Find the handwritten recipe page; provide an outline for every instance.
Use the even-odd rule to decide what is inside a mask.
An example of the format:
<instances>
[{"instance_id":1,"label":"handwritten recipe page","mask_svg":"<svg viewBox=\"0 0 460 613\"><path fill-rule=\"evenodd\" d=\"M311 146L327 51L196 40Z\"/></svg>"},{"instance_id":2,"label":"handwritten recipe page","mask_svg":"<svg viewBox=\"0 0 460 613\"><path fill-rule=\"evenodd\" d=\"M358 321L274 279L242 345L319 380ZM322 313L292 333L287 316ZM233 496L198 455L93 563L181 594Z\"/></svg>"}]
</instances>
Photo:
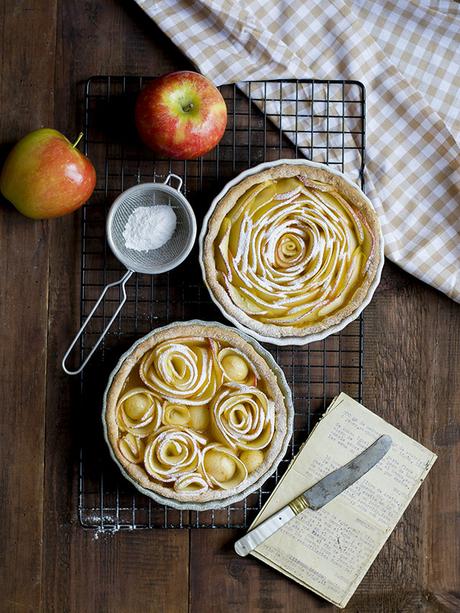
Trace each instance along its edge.
<instances>
[{"instance_id":1,"label":"handwritten recipe page","mask_svg":"<svg viewBox=\"0 0 460 613\"><path fill-rule=\"evenodd\" d=\"M340 607L344 607L351 597L435 461L436 455L342 392L332 403L295 458L251 527L255 527L336 468L344 465L372 444L382 434L391 435L393 443L385 457L362 478L317 512L307 509L293 519L252 552L256 557Z\"/></svg>"}]
</instances>

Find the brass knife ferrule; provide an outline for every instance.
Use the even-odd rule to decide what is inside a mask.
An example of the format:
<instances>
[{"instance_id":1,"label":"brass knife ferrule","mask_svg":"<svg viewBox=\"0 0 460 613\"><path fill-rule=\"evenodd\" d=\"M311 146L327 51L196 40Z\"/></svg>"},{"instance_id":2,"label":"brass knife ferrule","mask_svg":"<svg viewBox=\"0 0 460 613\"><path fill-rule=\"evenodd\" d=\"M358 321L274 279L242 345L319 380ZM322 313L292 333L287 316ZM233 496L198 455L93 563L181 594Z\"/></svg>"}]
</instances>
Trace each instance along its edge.
<instances>
[{"instance_id":1,"label":"brass knife ferrule","mask_svg":"<svg viewBox=\"0 0 460 613\"><path fill-rule=\"evenodd\" d=\"M293 512L297 515L309 507L308 503L303 494L301 494L296 498L289 503L289 505Z\"/></svg>"}]
</instances>

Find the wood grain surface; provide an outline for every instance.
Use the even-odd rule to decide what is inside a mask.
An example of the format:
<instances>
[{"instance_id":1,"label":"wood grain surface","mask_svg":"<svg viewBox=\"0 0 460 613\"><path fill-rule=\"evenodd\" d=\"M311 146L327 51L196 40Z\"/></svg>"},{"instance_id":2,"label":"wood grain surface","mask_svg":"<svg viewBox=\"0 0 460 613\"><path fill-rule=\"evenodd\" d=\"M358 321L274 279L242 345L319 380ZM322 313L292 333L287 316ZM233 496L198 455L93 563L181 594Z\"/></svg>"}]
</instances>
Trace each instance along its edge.
<instances>
[{"instance_id":1,"label":"wood grain surface","mask_svg":"<svg viewBox=\"0 0 460 613\"><path fill-rule=\"evenodd\" d=\"M0 307L2 404L0 418L0 611L86 612L213 612L327 611L335 608L253 559L237 559L231 545L240 532L227 530L150 530L99 536L80 527L76 518L75 427L77 420L78 384L60 371L61 355L78 324L79 268L79 215L48 222L34 222L24 218L2 200L0 208L0 275L3 283ZM387 262L379 291L366 312L365 405L440 455L437 463L350 603L346 611L369 613L460 611L459 519L460 515L460 307ZM78 90L86 78L95 74L151 75L191 66L133 2L118 0L5 0L0 6L2 54L0 81L0 139L2 158L13 142L32 129L47 125L63 131L71 138L82 126L77 107Z\"/></svg>"}]
</instances>

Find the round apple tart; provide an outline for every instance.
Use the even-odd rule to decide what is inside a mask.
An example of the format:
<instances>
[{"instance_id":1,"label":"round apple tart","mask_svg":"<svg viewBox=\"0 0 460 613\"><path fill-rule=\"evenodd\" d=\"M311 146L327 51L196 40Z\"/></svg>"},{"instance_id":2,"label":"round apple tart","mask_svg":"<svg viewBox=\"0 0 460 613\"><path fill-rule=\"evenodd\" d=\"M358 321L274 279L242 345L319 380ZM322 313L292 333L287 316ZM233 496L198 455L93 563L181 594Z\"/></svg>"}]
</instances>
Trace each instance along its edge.
<instances>
[{"instance_id":1,"label":"round apple tart","mask_svg":"<svg viewBox=\"0 0 460 613\"><path fill-rule=\"evenodd\" d=\"M202 508L203 502L211 509L216 501L227 504L257 488L275 469L285 452L292 432L293 412L289 390L282 372L269 353L253 340L226 326L195 321L174 324L158 329L139 341L123 356L111 377L104 401L103 419L106 438L112 454L124 473L139 489L162 502L183 508Z\"/></svg>"},{"instance_id":2,"label":"round apple tart","mask_svg":"<svg viewBox=\"0 0 460 613\"><path fill-rule=\"evenodd\" d=\"M201 260L205 281L214 300L235 325L259 338L281 344L291 343L302 344L336 331L358 315L370 299L379 279L383 260L383 245L378 218L370 202L364 194L342 174L323 165L297 160L262 165L245 173L230 184L214 201L203 228L201 240Z\"/></svg>"}]
</instances>

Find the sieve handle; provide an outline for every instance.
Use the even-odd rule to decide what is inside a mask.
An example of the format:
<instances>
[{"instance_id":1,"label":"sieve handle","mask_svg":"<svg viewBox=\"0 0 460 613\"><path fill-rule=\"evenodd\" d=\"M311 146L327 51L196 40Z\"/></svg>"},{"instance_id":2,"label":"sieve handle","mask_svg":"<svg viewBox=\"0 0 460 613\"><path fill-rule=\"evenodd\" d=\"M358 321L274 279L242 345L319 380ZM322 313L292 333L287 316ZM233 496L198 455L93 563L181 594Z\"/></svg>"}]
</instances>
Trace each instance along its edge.
<instances>
[{"instance_id":1,"label":"sieve handle","mask_svg":"<svg viewBox=\"0 0 460 613\"><path fill-rule=\"evenodd\" d=\"M126 289L126 283L133 273L135 271L128 270L121 279L105 286L100 296L66 352L62 361L62 367L65 372L70 375L75 375L80 373L85 367L112 325L125 303L127 298ZM69 370L66 364L66 360L99 306L103 300L105 295L110 288L118 286L116 285L120 285L122 290L122 298L115 312L97 340L90 352L77 370Z\"/></svg>"},{"instance_id":2,"label":"sieve handle","mask_svg":"<svg viewBox=\"0 0 460 613\"><path fill-rule=\"evenodd\" d=\"M170 183L171 179L176 179L178 182L178 186L174 189L178 189L176 190L180 192L183 184L183 179L179 176L177 174L171 173L170 172L163 183L163 184L172 186L173 187Z\"/></svg>"}]
</instances>

